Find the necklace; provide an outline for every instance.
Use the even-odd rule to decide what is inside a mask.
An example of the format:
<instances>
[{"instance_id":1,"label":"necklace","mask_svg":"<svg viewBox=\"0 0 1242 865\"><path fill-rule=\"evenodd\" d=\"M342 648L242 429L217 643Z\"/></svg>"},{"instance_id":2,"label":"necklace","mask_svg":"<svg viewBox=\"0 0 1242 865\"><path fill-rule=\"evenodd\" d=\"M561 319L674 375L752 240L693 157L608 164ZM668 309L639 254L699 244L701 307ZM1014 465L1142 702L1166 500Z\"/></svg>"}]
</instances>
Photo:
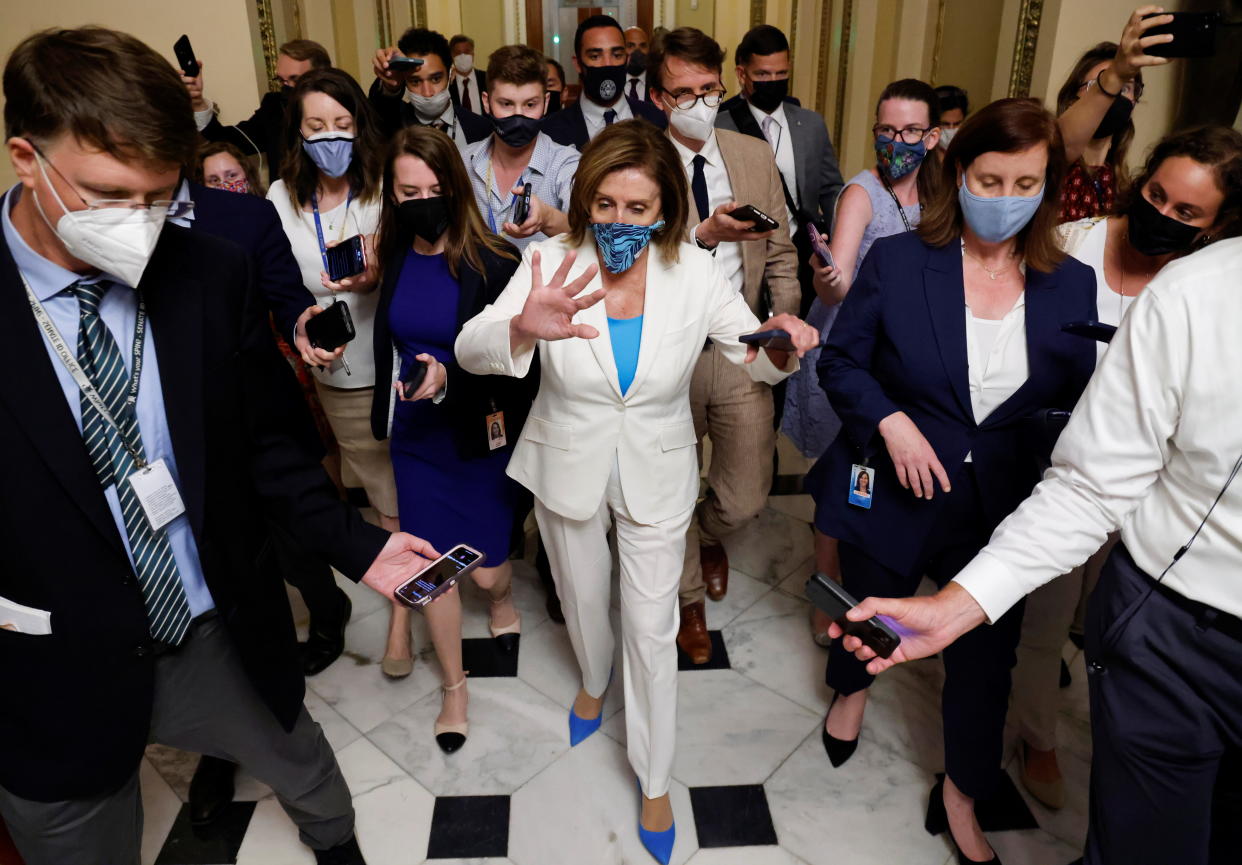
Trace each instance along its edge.
<instances>
[{"instance_id":1,"label":"necklace","mask_svg":"<svg viewBox=\"0 0 1242 865\"><path fill-rule=\"evenodd\" d=\"M985 270L991 280L995 281L999 275L1005 272L1013 263L1016 257L1016 253L1012 251L1009 255L1009 261L999 268L994 270L988 267L983 260L969 251L964 240L961 241L964 254L973 259Z\"/></svg>"}]
</instances>

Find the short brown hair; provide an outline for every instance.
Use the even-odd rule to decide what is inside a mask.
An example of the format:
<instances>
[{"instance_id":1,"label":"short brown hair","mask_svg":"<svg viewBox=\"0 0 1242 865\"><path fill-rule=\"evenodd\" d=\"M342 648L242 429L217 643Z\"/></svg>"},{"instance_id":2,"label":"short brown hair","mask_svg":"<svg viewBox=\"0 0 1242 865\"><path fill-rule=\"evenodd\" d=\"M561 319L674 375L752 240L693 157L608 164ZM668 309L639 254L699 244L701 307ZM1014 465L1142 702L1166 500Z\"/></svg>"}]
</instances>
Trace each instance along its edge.
<instances>
[{"instance_id":1,"label":"short brown hair","mask_svg":"<svg viewBox=\"0 0 1242 865\"><path fill-rule=\"evenodd\" d=\"M65 133L118 159L192 166L199 141L188 92L170 63L144 43L126 33L94 26L74 29L53 28L30 35L15 48L4 69L3 82L6 137L21 137L42 145Z\"/></svg>"},{"instance_id":2,"label":"short brown hair","mask_svg":"<svg viewBox=\"0 0 1242 865\"><path fill-rule=\"evenodd\" d=\"M958 197L958 180L973 161L984 153L995 152L1013 153L1043 144L1048 154L1042 200L1033 217L1017 235L1019 251L1029 267L1044 272L1054 271L1065 257L1057 239L1060 187L1067 167L1061 135L1055 117L1034 98L1006 98L991 103L965 120L950 144L943 161L941 187L935 198L926 202L918 232L930 246L941 247L960 241L964 220Z\"/></svg>"},{"instance_id":3,"label":"short brown hair","mask_svg":"<svg viewBox=\"0 0 1242 865\"><path fill-rule=\"evenodd\" d=\"M658 91L663 91L663 76L665 59L671 56L692 64L713 70L719 74L723 71L724 52L720 45L711 37L699 29L691 27L680 27L665 34L658 48L654 48L648 59L648 80L650 87Z\"/></svg>"},{"instance_id":4,"label":"short brown hair","mask_svg":"<svg viewBox=\"0 0 1242 865\"><path fill-rule=\"evenodd\" d=\"M243 154L241 150L229 142L218 141L204 143L199 150L193 168L192 175L196 183L205 184L204 162L209 158L224 153L234 158L241 167L247 180L249 194L264 198L265 186L260 178L253 159Z\"/></svg>"},{"instance_id":5,"label":"short brown hair","mask_svg":"<svg viewBox=\"0 0 1242 865\"><path fill-rule=\"evenodd\" d=\"M456 34L449 40L448 44L450 51L459 44L468 43L473 47L475 44L474 39L464 34Z\"/></svg>"},{"instance_id":6,"label":"short brown hair","mask_svg":"<svg viewBox=\"0 0 1242 865\"><path fill-rule=\"evenodd\" d=\"M330 57L325 47L319 43L308 39L294 39L283 44L278 48L278 53L289 57L294 60L301 61L309 61L313 69L324 69L332 66Z\"/></svg>"},{"instance_id":7,"label":"short brown hair","mask_svg":"<svg viewBox=\"0 0 1242 865\"><path fill-rule=\"evenodd\" d=\"M570 225L569 240L576 247L583 243L589 230L591 205L600 185L608 175L624 169L638 169L648 175L660 189L661 216L665 226L652 234L651 242L662 254L666 262L677 262L689 212L687 182L684 168L669 137L646 120L632 119L609 125L588 143L582 154L575 176L567 216Z\"/></svg>"},{"instance_id":8,"label":"short brown hair","mask_svg":"<svg viewBox=\"0 0 1242 865\"><path fill-rule=\"evenodd\" d=\"M522 85L538 83L546 90L547 64L543 54L525 45L515 44L500 47L490 55L486 72L487 88L490 90L494 82L502 82L515 85Z\"/></svg>"}]
</instances>

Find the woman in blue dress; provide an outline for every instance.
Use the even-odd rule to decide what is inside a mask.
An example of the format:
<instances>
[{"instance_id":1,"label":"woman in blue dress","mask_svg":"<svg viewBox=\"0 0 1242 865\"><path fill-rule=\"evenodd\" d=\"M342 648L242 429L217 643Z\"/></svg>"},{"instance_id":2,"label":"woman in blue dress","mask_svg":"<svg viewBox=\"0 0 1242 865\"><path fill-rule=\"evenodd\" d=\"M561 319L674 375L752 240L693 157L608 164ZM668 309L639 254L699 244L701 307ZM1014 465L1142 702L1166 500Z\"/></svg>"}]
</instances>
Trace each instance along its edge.
<instances>
[{"instance_id":1,"label":"woman in blue dress","mask_svg":"<svg viewBox=\"0 0 1242 865\"><path fill-rule=\"evenodd\" d=\"M376 388L371 427L377 439L389 438L403 530L416 530L441 553L465 543L485 553L487 565L471 572L476 583L490 594L490 628L501 652L515 652L521 619L512 601L511 566L507 562L517 487L504 473L533 396L529 383L507 377L468 374L455 363L453 345L461 326L501 293L518 266L517 250L486 229L478 213L464 167L452 141L439 130L414 125L395 136L385 170L386 195L381 218L379 252L383 272L374 341L377 380L390 385ZM443 675L443 707L435 725L436 742L448 754L460 749L467 737L467 698L461 648L461 599L454 588L423 609ZM401 383L418 363L427 365L424 377L407 398Z\"/></svg>"}]
</instances>

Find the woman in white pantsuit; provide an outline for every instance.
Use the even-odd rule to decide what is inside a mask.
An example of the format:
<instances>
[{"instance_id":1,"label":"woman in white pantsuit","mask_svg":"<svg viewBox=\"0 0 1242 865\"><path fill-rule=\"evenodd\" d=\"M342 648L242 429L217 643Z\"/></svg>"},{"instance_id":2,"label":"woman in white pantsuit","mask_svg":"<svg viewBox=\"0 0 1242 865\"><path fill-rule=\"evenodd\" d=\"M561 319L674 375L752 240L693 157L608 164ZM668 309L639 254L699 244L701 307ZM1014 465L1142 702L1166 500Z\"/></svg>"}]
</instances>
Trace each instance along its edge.
<instances>
[{"instance_id":1,"label":"woman in white pantsuit","mask_svg":"<svg viewBox=\"0 0 1242 865\"><path fill-rule=\"evenodd\" d=\"M698 490L696 438L687 395L692 371L708 337L735 363L746 363L753 379L774 384L798 367L790 352L749 349L737 336L760 329L758 321L706 251L682 242L688 209L686 175L669 140L644 121L615 123L594 139L582 154L570 203L570 233L528 247L518 270L498 300L464 326L454 347L461 366L472 373L525 376L539 350L540 389L508 468L509 475L530 489L584 683L569 716L573 745L597 729L615 645L608 617L611 561L607 538L610 520L617 525L628 753L644 794L638 834L657 861L668 862L674 833L668 790L675 740L677 595L686 531ZM817 344L815 330L792 316L780 315L763 326L788 330L798 355Z\"/></svg>"}]
</instances>

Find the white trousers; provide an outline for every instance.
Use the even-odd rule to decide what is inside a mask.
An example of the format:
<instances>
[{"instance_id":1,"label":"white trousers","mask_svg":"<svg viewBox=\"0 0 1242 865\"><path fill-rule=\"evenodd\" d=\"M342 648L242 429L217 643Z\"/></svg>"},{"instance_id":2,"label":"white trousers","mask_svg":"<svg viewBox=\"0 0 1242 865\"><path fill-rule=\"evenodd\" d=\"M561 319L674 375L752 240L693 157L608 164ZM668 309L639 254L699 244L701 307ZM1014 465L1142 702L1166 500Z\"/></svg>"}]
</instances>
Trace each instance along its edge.
<instances>
[{"instance_id":1,"label":"white trousers","mask_svg":"<svg viewBox=\"0 0 1242 865\"><path fill-rule=\"evenodd\" d=\"M626 728L629 760L646 796L653 799L668 793L675 746L677 695L677 655L675 641L679 626L678 592L687 530L694 508L691 502L678 516L653 525L634 523L626 507L616 462L596 514L584 521L570 520L551 511L536 497L535 512L566 621L567 630L582 673L584 690L596 698L604 693L610 677L615 642L610 623L611 557L608 541L609 522L615 522L620 569L620 591Z\"/></svg>"}]
</instances>

